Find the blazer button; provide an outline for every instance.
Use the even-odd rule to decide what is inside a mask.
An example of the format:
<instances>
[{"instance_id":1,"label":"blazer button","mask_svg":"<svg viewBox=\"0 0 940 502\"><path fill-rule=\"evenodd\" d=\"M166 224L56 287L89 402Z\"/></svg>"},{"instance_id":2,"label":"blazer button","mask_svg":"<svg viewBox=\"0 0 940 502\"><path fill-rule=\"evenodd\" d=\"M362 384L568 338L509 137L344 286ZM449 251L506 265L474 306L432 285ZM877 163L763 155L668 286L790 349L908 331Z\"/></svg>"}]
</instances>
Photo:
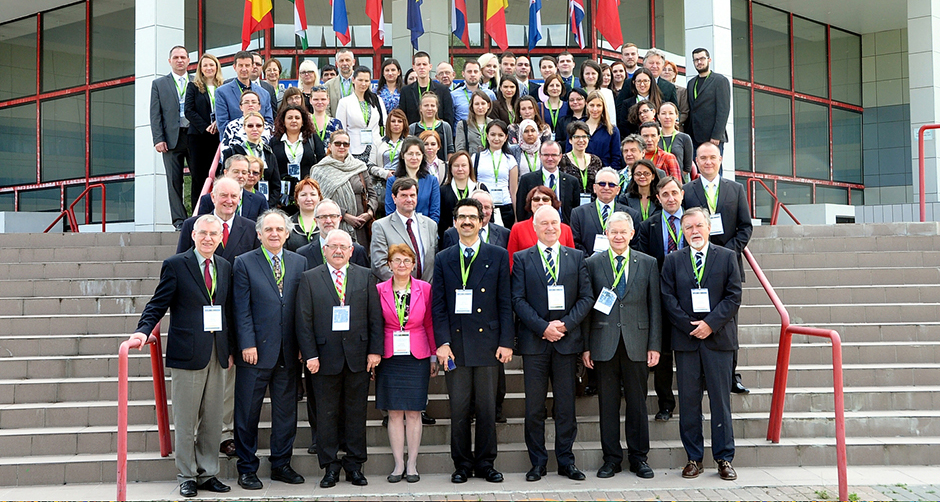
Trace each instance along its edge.
<instances>
[{"instance_id":1,"label":"blazer button","mask_svg":"<svg viewBox=\"0 0 940 502\"><path fill-rule=\"evenodd\" d=\"M624 305L622 304L620 304L620 308L624 308Z\"/></svg>"},{"instance_id":2,"label":"blazer button","mask_svg":"<svg viewBox=\"0 0 940 502\"><path fill-rule=\"evenodd\" d=\"M481 308L478 308L477 311L478 313L482 312Z\"/></svg>"},{"instance_id":3,"label":"blazer button","mask_svg":"<svg viewBox=\"0 0 940 502\"><path fill-rule=\"evenodd\" d=\"M618 327L622 327L622 324L620 323L617 324Z\"/></svg>"},{"instance_id":4,"label":"blazer button","mask_svg":"<svg viewBox=\"0 0 940 502\"><path fill-rule=\"evenodd\" d=\"M485 293L485 288L481 288L481 293Z\"/></svg>"},{"instance_id":5,"label":"blazer button","mask_svg":"<svg viewBox=\"0 0 940 502\"><path fill-rule=\"evenodd\" d=\"M481 329L480 327L479 332L483 332L484 331L482 327Z\"/></svg>"}]
</instances>

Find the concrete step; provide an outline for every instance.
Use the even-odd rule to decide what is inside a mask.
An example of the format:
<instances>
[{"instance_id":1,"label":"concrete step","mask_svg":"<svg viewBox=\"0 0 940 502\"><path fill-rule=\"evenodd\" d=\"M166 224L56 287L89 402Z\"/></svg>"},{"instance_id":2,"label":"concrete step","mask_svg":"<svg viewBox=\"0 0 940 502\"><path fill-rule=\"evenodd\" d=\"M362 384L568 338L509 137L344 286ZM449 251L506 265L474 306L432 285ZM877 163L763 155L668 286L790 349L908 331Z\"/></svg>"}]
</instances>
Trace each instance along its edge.
<instances>
[{"instance_id":1,"label":"concrete step","mask_svg":"<svg viewBox=\"0 0 940 502\"><path fill-rule=\"evenodd\" d=\"M842 238L851 236L864 237L932 236L940 235L940 223L933 221L924 223L918 222L878 223L854 224L822 225L771 225L754 226L752 240L795 238L820 238L831 237Z\"/></svg>"},{"instance_id":2,"label":"concrete step","mask_svg":"<svg viewBox=\"0 0 940 502\"><path fill-rule=\"evenodd\" d=\"M797 252L776 253L765 251L757 252L754 248L750 247L761 268L766 271L771 270L797 268L837 268L878 267L886 265L887 261L885 252L863 251L830 252L824 253L809 253ZM927 251L899 251L890 253L890 263L925 266L940 266L940 251L934 250Z\"/></svg>"},{"instance_id":3,"label":"concrete step","mask_svg":"<svg viewBox=\"0 0 940 502\"><path fill-rule=\"evenodd\" d=\"M940 340L940 321L926 322L919 322L901 321L903 322L871 324L858 322L828 323L815 323L812 327L836 330L840 335L842 342L888 342L911 341L935 341ZM754 344L779 343L780 323L779 316L775 322L766 324L742 324L739 329L739 343ZM812 343L819 342L822 338L800 335L793 335L793 346L803 343Z\"/></svg>"},{"instance_id":4,"label":"concrete step","mask_svg":"<svg viewBox=\"0 0 940 502\"><path fill-rule=\"evenodd\" d=\"M825 288L800 286L782 287L774 286L775 292L785 305L797 304L810 305L885 303L927 303L936 301L940 296L940 284L905 284L901 285L865 285L831 286ZM770 305L770 301L764 289L756 281L743 288L742 305L748 306L759 305Z\"/></svg>"},{"instance_id":5,"label":"concrete step","mask_svg":"<svg viewBox=\"0 0 940 502\"><path fill-rule=\"evenodd\" d=\"M44 357L86 356L92 356L104 358L111 357L116 357L121 343L128 338L128 334L86 334L81 336L67 335L30 335L12 336L0 335L0 366L6 358L13 358L36 359ZM135 350L130 352L131 359L141 353L145 357L149 357L149 351L139 352Z\"/></svg>"},{"instance_id":6,"label":"concrete step","mask_svg":"<svg viewBox=\"0 0 940 502\"><path fill-rule=\"evenodd\" d=\"M914 363L932 363L940 361L940 341L921 342L917 341L901 341L897 342L848 342L842 344L843 364ZM832 358L831 344L827 341L822 342L817 338L810 340L814 343L801 343L792 345L790 360L791 364L831 364ZM738 364L743 366L762 365L775 365L779 344L741 344L738 354Z\"/></svg>"},{"instance_id":7,"label":"concrete step","mask_svg":"<svg viewBox=\"0 0 940 502\"><path fill-rule=\"evenodd\" d=\"M23 357L0 357L0 379L18 380L23 379L57 379L88 378L112 378L118 375L119 358L115 351L114 355L31 356ZM135 377L149 377L152 373L151 357L148 351L142 351L132 350L128 358L128 375Z\"/></svg>"},{"instance_id":8,"label":"concrete step","mask_svg":"<svg viewBox=\"0 0 940 502\"><path fill-rule=\"evenodd\" d=\"M10 247L0 249L0 264L35 264L65 262L99 263L123 261L162 261L176 253L176 243L169 245L164 244L148 246L144 245L120 246L113 245L97 246L20 248Z\"/></svg>"},{"instance_id":9,"label":"concrete step","mask_svg":"<svg viewBox=\"0 0 940 502\"><path fill-rule=\"evenodd\" d=\"M812 237L802 236L798 237L752 238L747 245L755 253L806 253L849 252L853 251L864 252L878 251L882 252L911 251L930 251L940 248L940 235L905 235L857 236Z\"/></svg>"},{"instance_id":10,"label":"concrete step","mask_svg":"<svg viewBox=\"0 0 940 502\"><path fill-rule=\"evenodd\" d=\"M106 333L123 333L128 337L136 328L141 314L135 313L129 314L71 315L0 315L0 332L7 336L26 336L33 337L38 334L61 335L80 335ZM163 318L164 327L169 319L169 314Z\"/></svg>"},{"instance_id":11,"label":"concrete step","mask_svg":"<svg viewBox=\"0 0 940 502\"><path fill-rule=\"evenodd\" d=\"M85 296L41 296L10 298L0 298L0 315L85 315L141 313L152 296L152 294L138 295Z\"/></svg>"},{"instance_id":12,"label":"concrete step","mask_svg":"<svg viewBox=\"0 0 940 502\"><path fill-rule=\"evenodd\" d=\"M846 388L856 386L907 386L930 385L936 382L937 373L940 368L940 363L892 363L888 364L843 364L844 384ZM831 364L790 364L788 383L794 386L832 386L832 368ZM772 388L774 383L775 366L739 366L736 367L747 387L751 386Z\"/></svg>"},{"instance_id":13,"label":"concrete step","mask_svg":"<svg viewBox=\"0 0 940 502\"><path fill-rule=\"evenodd\" d=\"M107 233L93 232L95 233L57 233L0 234L0 247L7 248L40 249L104 247L143 247L166 246L176 246L179 239L179 232L141 232Z\"/></svg>"},{"instance_id":14,"label":"concrete step","mask_svg":"<svg viewBox=\"0 0 940 502\"><path fill-rule=\"evenodd\" d=\"M904 266L891 267L845 268L802 268L784 269L764 271L773 287L810 287L827 288L834 285L839 286L859 285L863 286L872 285L935 284L940 283L940 267ZM749 266L745 264L746 276L745 286L760 286L759 282Z\"/></svg>"},{"instance_id":15,"label":"concrete step","mask_svg":"<svg viewBox=\"0 0 940 502\"><path fill-rule=\"evenodd\" d=\"M159 277L162 265L161 261L145 261L93 262L56 262L36 263L29 266L23 266L19 264L0 263L0 277L5 277L11 279L26 279L41 280L45 279L90 278L110 277L119 278L142 278Z\"/></svg>"},{"instance_id":16,"label":"concrete step","mask_svg":"<svg viewBox=\"0 0 940 502\"><path fill-rule=\"evenodd\" d=\"M851 303L822 305L802 304L786 304L791 323L811 325L846 322L860 322L872 324L903 322L929 322L938 320L940 311L940 303ZM739 310L739 322L743 324L780 324L780 315L773 305L742 305Z\"/></svg>"},{"instance_id":17,"label":"concrete step","mask_svg":"<svg viewBox=\"0 0 940 502\"><path fill-rule=\"evenodd\" d=\"M101 295L105 296L132 295L152 295L159 281L159 274L149 277L117 278L113 277L95 278L72 278L37 280L31 279L14 279L0 280L0 298L39 297L72 296L88 296Z\"/></svg>"}]
</instances>

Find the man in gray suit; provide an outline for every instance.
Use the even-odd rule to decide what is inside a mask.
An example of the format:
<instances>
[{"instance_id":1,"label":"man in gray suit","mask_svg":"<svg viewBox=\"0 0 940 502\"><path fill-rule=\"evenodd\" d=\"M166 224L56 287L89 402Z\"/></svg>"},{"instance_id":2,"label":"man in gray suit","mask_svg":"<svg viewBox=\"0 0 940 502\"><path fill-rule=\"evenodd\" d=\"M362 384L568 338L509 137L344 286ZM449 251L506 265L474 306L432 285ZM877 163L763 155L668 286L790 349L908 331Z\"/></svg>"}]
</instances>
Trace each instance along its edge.
<instances>
[{"instance_id":1,"label":"man in gray suit","mask_svg":"<svg viewBox=\"0 0 940 502\"><path fill-rule=\"evenodd\" d=\"M402 243L407 245L416 253L417 261L414 273L416 277L428 282L432 281L434 269L434 259L437 249L437 224L431 219L416 212L418 186L416 180L402 177L396 180L391 187L396 209L395 212L374 222L372 228L371 255L372 273L381 281L388 280L393 275L386 263L389 245Z\"/></svg>"},{"instance_id":2,"label":"man in gray suit","mask_svg":"<svg viewBox=\"0 0 940 502\"><path fill-rule=\"evenodd\" d=\"M352 75L353 70L356 65L355 57L352 51L347 48L341 48L336 52L335 61L339 74L326 82L330 102L329 106L330 116L335 117L339 100L353 93Z\"/></svg>"},{"instance_id":3,"label":"man in gray suit","mask_svg":"<svg viewBox=\"0 0 940 502\"><path fill-rule=\"evenodd\" d=\"M184 159L191 163L188 146L187 133L189 122L184 115L184 103L185 93L189 80L187 69L190 59L184 46L174 46L169 52L169 62L172 70L170 74L154 79L151 88L150 115L151 131L155 150L162 155L166 173L166 178L172 225L179 231L187 216L183 201L183 179Z\"/></svg>"},{"instance_id":4,"label":"man in gray suit","mask_svg":"<svg viewBox=\"0 0 940 502\"><path fill-rule=\"evenodd\" d=\"M634 225L630 215L620 211L612 213L605 231L610 244L609 251L590 256L586 261L596 303L585 319L583 363L597 372L600 428L604 464L596 474L601 478L609 478L622 469L623 451L619 437L621 385L626 402L625 432L631 472L642 478L651 478L655 475L647 463L650 446L646 403L649 369L658 363L662 338L659 271L656 259L628 248L634 233Z\"/></svg>"}]
</instances>

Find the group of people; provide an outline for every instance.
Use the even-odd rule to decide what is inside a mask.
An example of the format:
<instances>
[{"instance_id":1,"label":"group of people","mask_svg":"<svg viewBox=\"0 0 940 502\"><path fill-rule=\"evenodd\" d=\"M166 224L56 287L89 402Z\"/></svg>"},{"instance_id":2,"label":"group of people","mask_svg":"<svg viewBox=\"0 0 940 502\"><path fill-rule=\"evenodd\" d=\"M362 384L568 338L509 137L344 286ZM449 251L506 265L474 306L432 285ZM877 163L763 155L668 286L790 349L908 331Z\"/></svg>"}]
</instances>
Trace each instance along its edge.
<instances>
[{"instance_id":1,"label":"group of people","mask_svg":"<svg viewBox=\"0 0 940 502\"><path fill-rule=\"evenodd\" d=\"M504 364L522 355L525 391L525 440L532 466L525 479L535 482L546 474L545 420L548 385L552 387L558 473L576 480L586 477L574 464L578 366L589 369L588 386L597 394L604 461L596 476L609 478L622 469L624 453L620 445L621 395L627 402L625 431L630 472L651 479L646 398L648 375L652 370L659 407L654 419L668 422L677 406L671 383L675 374L679 388L680 432L689 459L682 476L697 477L703 469L702 393L710 392L713 455L722 479L735 479L729 393L747 391L736 377L736 320L743 277L741 254L752 232L744 188L720 176L722 131L688 139L678 129L684 117L676 100L653 103L643 79L654 71L626 64L636 47L624 47L624 61L611 67L583 64L578 86L571 54L542 58L542 87L510 70L529 67L526 57L485 55L464 65L464 85L452 89L453 69L442 63L431 81L429 55L418 51L412 59L414 83L404 85L397 61L385 61L377 92L371 88L371 73L343 49L336 56L336 76L321 86L313 64L300 64L300 86L284 90L252 80L254 67L267 78L267 65L248 52L235 54L236 80L218 83L218 60L205 54L179 103L181 121L206 93L211 113L204 132L225 145L211 193L196 201L200 215L182 219L177 254L164 262L160 282L133 336L144 342L159 319L171 309L166 358L171 371L180 495L231 489L218 480L219 451L237 459L240 487L259 490L258 428L266 392L271 402L271 479L291 483L305 482L290 464L296 432L298 395L304 393L314 452L324 473L320 487L335 487L342 470L354 485L364 485L369 381L375 379L375 407L384 411L395 465L388 482L419 482L418 457L430 379L444 371L449 395L454 483L476 476L498 483L496 423L506 421L501 409L506 387ZM690 90L689 105L720 89L722 76L709 72L707 50L693 53L702 83ZM621 136L613 121L625 102L636 117L637 131ZM184 48L172 49L170 64L184 68ZM649 50L644 65L656 69L656 49ZM702 176L686 183L693 159Z\"/></svg>"}]
</instances>

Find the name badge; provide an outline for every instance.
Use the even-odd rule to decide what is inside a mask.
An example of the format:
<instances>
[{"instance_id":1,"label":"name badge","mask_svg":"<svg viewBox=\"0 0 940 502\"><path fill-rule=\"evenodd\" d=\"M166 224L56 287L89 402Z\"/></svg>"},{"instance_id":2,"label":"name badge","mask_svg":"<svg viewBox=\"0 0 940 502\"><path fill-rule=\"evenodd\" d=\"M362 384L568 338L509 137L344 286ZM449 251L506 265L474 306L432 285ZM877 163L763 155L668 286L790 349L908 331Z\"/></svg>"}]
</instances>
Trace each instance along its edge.
<instances>
[{"instance_id":1,"label":"name badge","mask_svg":"<svg viewBox=\"0 0 940 502\"><path fill-rule=\"evenodd\" d=\"M287 197L287 193L288 194L292 193L290 189L290 181L282 181L280 182L282 198Z\"/></svg>"},{"instance_id":2,"label":"name badge","mask_svg":"<svg viewBox=\"0 0 940 502\"><path fill-rule=\"evenodd\" d=\"M184 117L185 116L184 105L184 101L180 101L179 106L179 111L180 117Z\"/></svg>"},{"instance_id":3,"label":"name badge","mask_svg":"<svg viewBox=\"0 0 940 502\"><path fill-rule=\"evenodd\" d=\"M289 164L288 165L288 175L295 178L300 178L300 164L296 163L291 163Z\"/></svg>"},{"instance_id":4,"label":"name badge","mask_svg":"<svg viewBox=\"0 0 940 502\"><path fill-rule=\"evenodd\" d=\"M554 286L548 286L547 290L548 296L548 306L549 310L565 310L565 295L564 286L560 285L556 285Z\"/></svg>"},{"instance_id":5,"label":"name badge","mask_svg":"<svg viewBox=\"0 0 940 502\"><path fill-rule=\"evenodd\" d=\"M719 235L723 234L723 225L720 213L710 215L710 222L711 226L710 235Z\"/></svg>"},{"instance_id":6,"label":"name badge","mask_svg":"<svg viewBox=\"0 0 940 502\"><path fill-rule=\"evenodd\" d=\"M602 252L606 252L610 247L609 238L604 234L596 234L594 243L593 252L595 253Z\"/></svg>"},{"instance_id":7,"label":"name badge","mask_svg":"<svg viewBox=\"0 0 940 502\"><path fill-rule=\"evenodd\" d=\"M579 205L591 204L592 203L592 199L591 194L580 193L580 200Z\"/></svg>"},{"instance_id":8,"label":"name badge","mask_svg":"<svg viewBox=\"0 0 940 502\"><path fill-rule=\"evenodd\" d=\"M411 353L410 340L410 331L406 330L393 332L393 355L397 356L402 355L408 355Z\"/></svg>"},{"instance_id":9,"label":"name badge","mask_svg":"<svg viewBox=\"0 0 940 502\"><path fill-rule=\"evenodd\" d=\"M504 199L504 190L497 188L491 188L490 193L493 199L498 203L503 203Z\"/></svg>"},{"instance_id":10,"label":"name badge","mask_svg":"<svg viewBox=\"0 0 940 502\"><path fill-rule=\"evenodd\" d=\"M256 187L257 192L262 195L266 198L269 196L269 186L267 181L259 181Z\"/></svg>"},{"instance_id":11,"label":"name badge","mask_svg":"<svg viewBox=\"0 0 940 502\"><path fill-rule=\"evenodd\" d=\"M455 314L472 314L472 305L473 291L470 289L456 289Z\"/></svg>"},{"instance_id":12,"label":"name badge","mask_svg":"<svg viewBox=\"0 0 940 502\"><path fill-rule=\"evenodd\" d=\"M698 313L710 313L710 307L709 294L707 288L699 288L691 290L693 312Z\"/></svg>"},{"instance_id":13,"label":"name badge","mask_svg":"<svg viewBox=\"0 0 940 502\"><path fill-rule=\"evenodd\" d=\"M610 289L605 287L602 290L597 299L593 308L606 315L609 315L612 308L617 299L616 293Z\"/></svg>"},{"instance_id":14,"label":"name badge","mask_svg":"<svg viewBox=\"0 0 940 502\"><path fill-rule=\"evenodd\" d=\"M349 331L350 327L350 308L347 304L343 306L334 306L332 312L332 331Z\"/></svg>"},{"instance_id":15,"label":"name badge","mask_svg":"<svg viewBox=\"0 0 940 502\"><path fill-rule=\"evenodd\" d=\"M360 145L372 145L373 134L371 129L360 129Z\"/></svg>"},{"instance_id":16,"label":"name badge","mask_svg":"<svg viewBox=\"0 0 940 502\"><path fill-rule=\"evenodd\" d=\"M215 305L203 306L204 326L204 331L213 332L222 330L222 311L221 306Z\"/></svg>"}]
</instances>

